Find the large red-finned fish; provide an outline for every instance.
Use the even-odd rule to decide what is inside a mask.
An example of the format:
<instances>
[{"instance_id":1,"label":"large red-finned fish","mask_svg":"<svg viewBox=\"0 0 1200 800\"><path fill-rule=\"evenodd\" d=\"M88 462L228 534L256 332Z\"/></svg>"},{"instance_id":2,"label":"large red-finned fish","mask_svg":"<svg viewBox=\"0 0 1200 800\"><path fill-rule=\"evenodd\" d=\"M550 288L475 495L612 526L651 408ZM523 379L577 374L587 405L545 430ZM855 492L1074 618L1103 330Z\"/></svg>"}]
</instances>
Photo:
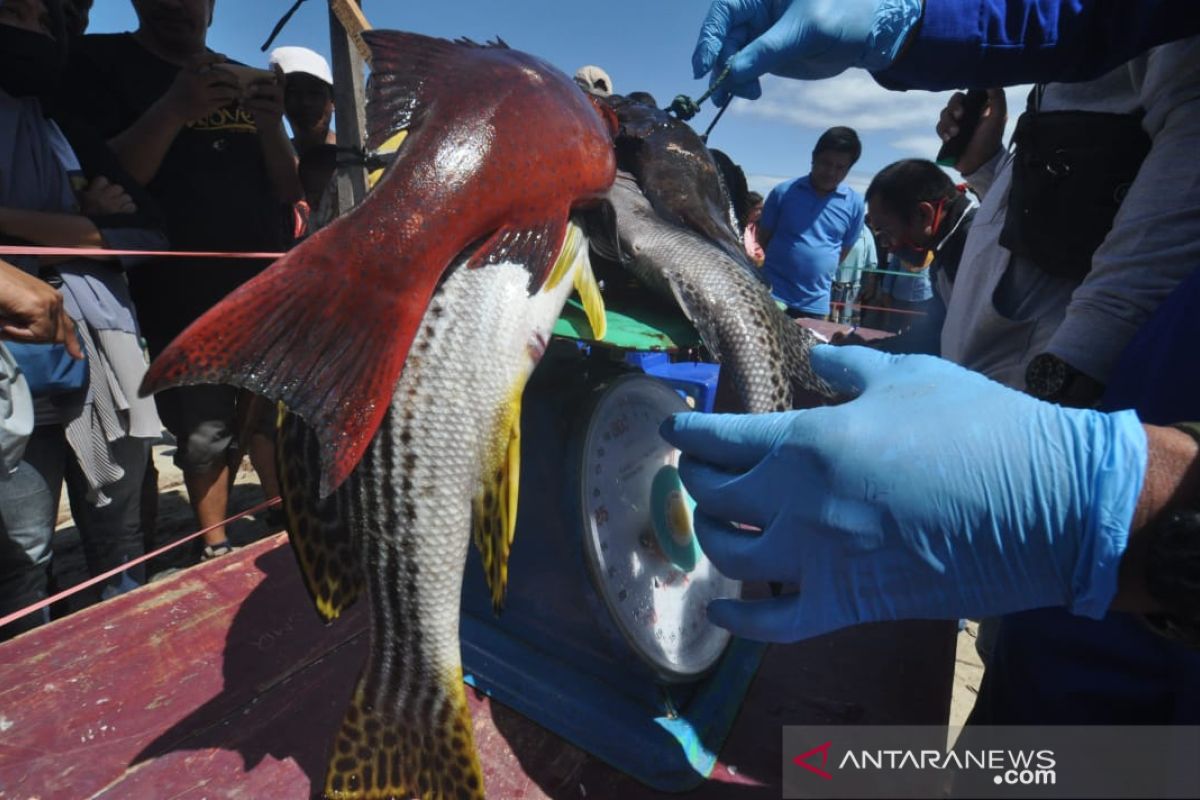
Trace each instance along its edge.
<instances>
[{"instance_id":1,"label":"large red-finned fish","mask_svg":"<svg viewBox=\"0 0 1200 800\"><path fill-rule=\"evenodd\" d=\"M458 635L460 593L467 542L475 534L496 606L502 602L516 513L521 393L571 289L578 289L596 331L602 335L603 311L580 226L571 220L572 211L600 200L615 176L611 137L616 127L571 80L542 61L504 46L445 41L407 33L379 31L363 34L375 54L368 90L368 146L375 149L402 129L408 132L393 164L361 205L305 242L197 320L152 364L143 387L149 391L195 383L233 383L283 404L277 446L288 533L320 615L331 621L365 589L371 602L371 650L333 748L324 791L330 797L483 797L483 785L463 688Z\"/></svg>"}]
</instances>

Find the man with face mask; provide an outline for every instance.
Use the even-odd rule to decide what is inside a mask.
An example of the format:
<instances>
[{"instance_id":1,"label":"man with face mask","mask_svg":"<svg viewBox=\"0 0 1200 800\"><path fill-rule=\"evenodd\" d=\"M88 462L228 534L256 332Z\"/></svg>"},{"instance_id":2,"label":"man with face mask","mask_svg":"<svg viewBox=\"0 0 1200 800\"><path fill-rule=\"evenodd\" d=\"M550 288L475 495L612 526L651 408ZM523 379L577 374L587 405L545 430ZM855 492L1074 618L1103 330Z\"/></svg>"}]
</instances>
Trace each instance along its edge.
<instances>
[{"instance_id":1,"label":"man with face mask","mask_svg":"<svg viewBox=\"0 0 1200 800\"><path fill-rule=\"evenodd\" d=\"M134 33L85 36L71 77L70 100L85 109L129 171L144 184L163 208L174 250L237 252L279 251L291 244L292 205L303 198L294 155L283 126L283 89L279 80L258 79L244 85L225 65L226 59L204 45L214 11L214 0L132 0L140 25ZM176 457L200 526L217 526L204 537L206 558L230 552L225 529L218 524L226 517L231 468L241 461L240 438L248 441L249 454L269 497L277 493L271 439L274 424L266 406L229 387L202 386L173 389L156 397L164 421L178 443ZM130 276L152 357L158 353L185 327L224 296L263 269L267 262L241 259L172 259L148 263Z\"/></svg>"},{"instance_id":2,"label":"man with face mask","mask_svg":"<svg viewBox=\"0 0 1200 800\"><path fill-rule=\"evenodd\" d=\"M11 260L32 282L42 278L60 286L63 306L82 346L61 350L49 345L12 346L33 391L35 426L19 463L0 478L0 614L24 607L46 595L51 540L63 478L71 488L72 509L91 573L98 574L138 556L142 552L139 494L150 445L162 428L152 403L136 396L146 366L124 270L133 259L48 258L15 255ZM157 249L167 245L150 201L99 139L70 117L70 111L54 97L65 67L67 39L59 0L9 0L0 6L0 195L0 241L10 244L125 249ZM143 579L139 568L104 583L102 598L134 587ZM44 611L13 623L0 637L10 636L44 620ZM11 328L7 336L36 342L36 338ZM70 357L85 355L86 371Z\"/></svg>"},{"instance_id":3,"label":"man with face mask","mask_svg":"<svg viewBox=\"0 0 1200 800\"><path fill-rule=\"evenodd\" d=\"M933 162L910 158L891 164L876 175L866 193L869 221L892 257L889 271L908 271L914 278L892 274L879 276L881 289L891 296L890 307L923 312L924 316L910 317L900 321L906 330L900 336L878 341L875 346L888 352L939 354L941 325L975 210L966 194ZM931 290L922 297L911 299L924 302L904 302L904 292L920 279Z\"/></svg>"}]
</instances>

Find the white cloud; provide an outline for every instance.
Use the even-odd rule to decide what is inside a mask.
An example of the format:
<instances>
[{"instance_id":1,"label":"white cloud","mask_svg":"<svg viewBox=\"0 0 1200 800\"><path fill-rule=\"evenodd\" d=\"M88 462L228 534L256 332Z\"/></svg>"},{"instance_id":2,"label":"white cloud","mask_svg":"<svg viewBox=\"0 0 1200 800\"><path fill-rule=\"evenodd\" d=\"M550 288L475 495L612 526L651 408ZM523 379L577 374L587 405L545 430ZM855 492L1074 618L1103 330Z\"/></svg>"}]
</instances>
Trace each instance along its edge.
<instances>
[{"instance_id":1,"label":"white cloud","mask_svg":"<svg viewBox=\"0 0 1200 800\"><path fill-rule=\"evenodd\" d=\"M905 136L890 142L891 147L898 151L898 156L906 158L917 158L934 159L940 147L940 139L935 135L921 135Z\"/></svg>"},{"instance_id":2,"label":"white cloud","mask_svg":"<svg viewBox=\"0 0 1200 800\"><path fill-rule=\"evenodd\" d=\"M750 117L756 117L819 130L836 125L846 125L862 132L896 132L890 144L904 154L932 158L940 145L935 129L936 123L952 92L892 91L882 88L866 72L854 70L827 80L811 82L788 80L772 76L763 77L763 97L755 102L740 102L733 105L730 113ZM1025 99L1031 86L1024 85L1007 88L1009 118L1003 141L1009 142L1017 118L1024 109Z\"/></svg>"},{"instance_id":3,"label":"white cloud","mask_svg":"<svg viewBox=\"0 0 1200 800\"><path fill-rule=\"evenodd\" d=\"M762 174L747 174L747 180L750 190L758 192L765 198L776 185L799 176L782 176ZM873 173L852 170L847 177L845 182L852 188L862 195L865 191L873 177Z\"/></svg>"},{"instance_id":4,"label":"white cloud","mask_svg":"<svg viewBox=\"0 0 1200 800\"><path fill-rule=\"evenodd\" d=\"M784 176L756 174L748 174L747 181L750 190L757 192L765 198L775 186L792 178Z\"/></svg>"},{"instance_id":5,"label":"white cloud","mask_svg":"<svg viewBox=\"0 0 1200 800\"><path fill-rule=\"evenodd\" d=\"M864 194L874 176L874 173L867 173L859 171L851 171L844 182L861 195Z\"/></svg>"},{"instance_id":6,"label":"white cloud","mask_svg":"<svg viewBox=\"0 0 1200 800\"><path fill-rule=\"evenodd\" d=\"M730 113L770 119L805 127L821 129L836 125L846 125L861 131L888 130L910 130L921 127L932 131L939 113L952 93L894 92L882 88L864 71L850 71L831 79L813 82L788 80L772 76L763 78L763 96L755 102L734 104Z\"/></svg>"}]
</instances>

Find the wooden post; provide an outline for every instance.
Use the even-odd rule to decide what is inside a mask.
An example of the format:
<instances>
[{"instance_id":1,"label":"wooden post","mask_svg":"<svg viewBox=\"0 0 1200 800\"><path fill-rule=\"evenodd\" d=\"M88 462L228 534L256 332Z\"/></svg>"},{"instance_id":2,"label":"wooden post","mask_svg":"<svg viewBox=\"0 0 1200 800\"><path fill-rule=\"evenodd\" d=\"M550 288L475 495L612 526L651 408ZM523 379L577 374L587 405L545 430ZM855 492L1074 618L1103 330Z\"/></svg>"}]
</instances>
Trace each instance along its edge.
<instances>
[{"instance_id":1,"label":"wooden post","mask_svg":"<svg viewBox=\"0 0 1200 800\"><path fill-rule=\"evenodd\" d=\"M360 4L361 0L332 0L329 12L329 20L333 66L336 134L338 147L361 148L364 144L365 117L364 106L364 60L355 41L361 31L348 32L334 6L338 2ZM365 168L345 167L337 169L338 214L344 213L365 198L367 187Z\"/></svg>"}]
</instances>

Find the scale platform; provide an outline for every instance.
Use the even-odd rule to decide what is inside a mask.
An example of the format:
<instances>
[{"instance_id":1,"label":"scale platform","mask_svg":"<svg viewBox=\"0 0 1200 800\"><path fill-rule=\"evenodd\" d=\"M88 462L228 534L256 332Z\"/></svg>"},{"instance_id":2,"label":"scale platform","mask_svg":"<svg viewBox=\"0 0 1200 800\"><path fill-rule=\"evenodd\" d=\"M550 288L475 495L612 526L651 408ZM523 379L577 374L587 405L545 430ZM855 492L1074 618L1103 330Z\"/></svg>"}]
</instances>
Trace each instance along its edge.
<instances>
[{"instance_id":1,"label":"scale platform","mask_svg":"<svg viewBox=\"0 0 1200 800\"><path fill-rule=\"evenodd\" d=\"M523 402L521 491L515 540L509 563L509 593L503 614L495 616L476 552L470 553L464 585L461 635L466 682L651 787L676 792L692 788L708 777L766 647L735 639L706 621L705 607L712 598L740 596L741 585L719 575L703 556L690 532L690 509L673 467L678 455L656 433L666 415L689 407L669 384L605 356L582 352L573 342L555 341L527 387Z\"/></svg>"}]
</instances>

